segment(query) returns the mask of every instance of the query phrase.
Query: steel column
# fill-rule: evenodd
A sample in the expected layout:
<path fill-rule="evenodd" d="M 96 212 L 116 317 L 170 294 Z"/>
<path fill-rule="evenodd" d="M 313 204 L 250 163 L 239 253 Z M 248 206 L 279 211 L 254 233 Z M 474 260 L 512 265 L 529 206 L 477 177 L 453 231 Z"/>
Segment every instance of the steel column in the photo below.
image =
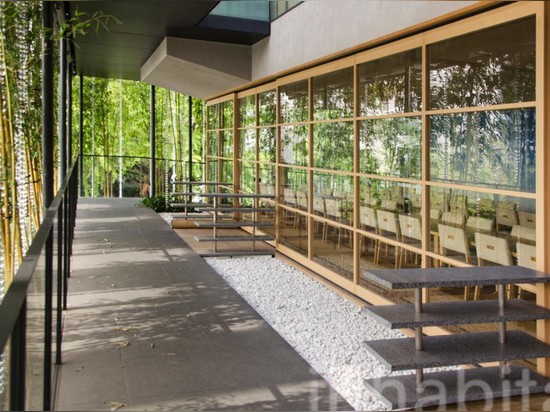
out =
<path fill-rule="evenodd" d="M 155 145 L 155 130 L 156 126 L 155 113 L 155 86 L 151 84 L 150 105 L 150 181 L 149 196 L 151 197 L 155 196 L 156 178 L 156 161 L 155 154 L 156 150 Z"/>
<path fill-rule="evenodd" d="M 11 334 L 10 351 L 10 411 L 21 411 L 25 410 L 26 386 L 25 388 L 26 379 L 26 299 L 21 308 L 18 320 Z"/>
<path fill-rule="evenodd" d="M 67 45 L 66 40 L 63 36 L 59 41 L 59 83 L 58 118 L 60 161 L 58 173 L 58 185 L 60 187 L 66 174 L 68 166 L 67 155 L 67 54 Z"/>

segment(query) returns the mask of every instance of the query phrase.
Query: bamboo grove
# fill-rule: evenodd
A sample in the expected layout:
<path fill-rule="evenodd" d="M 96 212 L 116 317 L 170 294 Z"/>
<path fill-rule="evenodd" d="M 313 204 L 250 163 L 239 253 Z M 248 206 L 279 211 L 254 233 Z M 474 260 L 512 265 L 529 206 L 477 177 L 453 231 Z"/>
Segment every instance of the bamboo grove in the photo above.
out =
<path fill-rule="evenodd" d="M 0 2 L 0 103 L 2 110 L 0 125 L 0 269 L 0 299 L 11 280 L 31 241 L 40 223 L 42 211 L 41 164 L 41 97 L 40 93 L 41 43 L 41 7 L 40 2 Z"/>
<path fill-rule="evenodd" d="M 58 33 L 43 33 L 41 1 L 26 1 L 8 2 L 0 1 L 0 103 L 1 107 L 0 128 L 0 302 L 40 224 L 43 215 L 42 188 L 41 58 L 42 38 L 47 35 L 59 40 Z M 84 171 L 82 187 L 85 196 L 113 196 L 140 197 L 140 186 L 149 181 L 150 133 L 150 86 L 144 83 L 115 79 L 83 77 L 83 145 Z M 164 195 L 169 187 L 166 182 L 170 177 L 202 179 L 203 101 L 192 99 L 190 108 L 188 97 L 157 87 L 156 96 L 156 132 L 157 182 L 156 193 Z M 80 75 L 73 79 L 72 135 L 73 155 L 80 153 L 79 140 Z M 89 22 L 98 22 L 102 30 L 109 30 L 106 22 L 116 23 L 116 16 L 88 16 L 78 13 L 74 18 L 73 36 L 81 35 Z M 60 153 L 56 135 L 54 137 L 54 182 L 58 182 L 57 173 Z M 54 62 L 59 63 L 59 44 L 54 40 Z M 188 169 L 189 150 L 192 154 L 193 171 L 190 177 Z M 192 131 L 188 127 L 189 109 L 192 115 Z M 54 103 L 56 106 L 59 90 L 54 90 Z M 54 67 L 54 75 L 58 76 L 59 68 Z M 189 148 L 189 132 L 193 143 Z M 75 159 L 68 159 L 69 165 Z"/>

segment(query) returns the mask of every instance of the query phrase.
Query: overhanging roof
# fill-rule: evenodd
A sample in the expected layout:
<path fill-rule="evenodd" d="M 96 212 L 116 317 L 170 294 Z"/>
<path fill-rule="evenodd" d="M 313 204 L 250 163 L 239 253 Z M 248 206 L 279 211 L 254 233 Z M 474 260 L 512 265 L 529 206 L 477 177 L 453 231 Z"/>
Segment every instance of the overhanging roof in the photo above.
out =
<path fill-rule="evenodd" d="M 70 7 L 71 16 L 75 15 L 76 10 L 85 14 L 84 20 L 100 12 L 104 15 L 116 17 L 122 24 L 110 21 L 107 30 L 101 28 L 97 33 L 92 28 L 84 35 L 78 35 L 74 41 L 74 48 L 77 73 L 89 76 L 140 80 L 140 69 L 166 37 L 179 38 L 245 45 L 251 45 L 269 35 L 269 22 L 214 15 L 208 15 L 220 2 L 209 0 L 112 0 L 108 1 L 74 1 L 66 2 Z"/>

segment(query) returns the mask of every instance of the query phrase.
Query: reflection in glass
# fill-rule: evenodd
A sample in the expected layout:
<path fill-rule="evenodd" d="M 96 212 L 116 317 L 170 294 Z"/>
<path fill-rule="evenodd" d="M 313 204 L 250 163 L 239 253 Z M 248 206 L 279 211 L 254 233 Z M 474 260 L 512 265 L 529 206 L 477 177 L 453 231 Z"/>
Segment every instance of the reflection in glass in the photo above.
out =
<path fill-rule="evenodd" d="M 353 116 L 354 112 L 354 106 L 353 101 L 354 97 L 353 88 L 353 68 L 351 67 L 312 78 L 314 119 L 316 120 L 345 118 Z"/>
<path fill-rule="evenodd" d="M 218 138 L 219 132 L 215 131 L 216 132 L 208 132 L 208 154 L 206 155 L 213 156 L 218 156 Z"/>
<path fill-rule="evenodd" d="M 241 169 L 241 173 L 240 190 L 246 193 L 255 193 L 256 189 L 255 186 L 256 164 L 251 162 L 240 162 Z"/>
<path fill-rule="evenodd" d="M 422 125 L 420 117 L 409 117 L 405 118 L 392 118 L 367 120 L 359 123 L 360 129 L 360 173 L 366 173 L 405 178 L 420 179 L 422 172 Z"/>
<path fill-rule="evenodd" d="M 416 112 L 422 110 L 422 62 L 421 49 L 416 49 L 358 65 L 359 76 L 360 116 L 380 115 L 396 113 Z"/>
<path fill-rule="evenodd" d="M 275 170 L 275 166 L 273 165 L 260 164 L 259 179 L 260 184 L 267 186 L 271 188 L 268 192 L 264 191 L 260 193 L 266 193 L 275 194 L 275 175 L 276 177 Z"/>
<path fill-rule="evenodd" d="M 344 171 L 353 172 L 353 166 L 354 130 L 352 122 L 338 122 L 334 123 L 322 123 L 314 125 L 314 150 L 313 154 L 314 162 L 314 167 Z"/>
<path fill-rule="evenodd" d="M 233 132 L 231 131 L 226 131 L 228 130 L 222 132 L 221 138 L 220 151 L 220 156 L 223 157 L 228 158 L 232 158 L 233 156 L 234 144 L 233 136 Z"/>
<path fill-rule="evenodd" d="M 314 256 L 313 260 L 318 263 L 339 275 L 349 280 L 353 280 L 353 238 L 349 230 L 332 225 L 332 224 L 316 221 L 314 235 Z"/>
<path fill-rule="evenodd" d="M 239 127 L 243 128 L 248 127 L 254 127 L 256 123 L 256 110 L 255 95 L 251 95 L 246 97 L 239 99 Z"/>
<path fill-rule="evenodd" d="M 454 189 L 430 188 L 431 247 L 435 252 L 458 261 L 476 265 L 480 263 L 487 265 L 507 265 L 520 264 L 528 267 L 532 257 L 536 257 L 535 249 L 536 243 L 536 208 L 534 199 L 530 199 Z M 524 255 L 518 256 L 521 251 Z"/>
<path fill-rule="evenodd" d="M 279 243 L 284 246 L 287 247 L 300 254 L 307 257 L 308 253 L 308 232 L 307 228 L 308 222 L 305 216 L 301 215 L 297 212 L 295 212 L 299 218 L 296 225 L 284 225 L 280 227 L 280 234 Z M 281 213 L 285 214 L 286 212 L 281 209 Z"/>
<path fill-rule="evenodd" d="M 268 128 L 259 128 L 259 162 L 267 162 L 276 163 L 276 129 L 272 127 Z"/>
<path fill-rule="evenodd" d="M 221 103 L 222 129 L 229 129 L 233 127 L 233 125 L 234 105 L 232 100 Z"/>
<path fill-rule="evenodd" d="M 218 172 L 218 160 L 216 159 L 208 159 L 208 181 L 213 182 L 217 182 L 219 181 Z"/>
<path fill-rule="evenodd" d="M 256 160 L 256 129 L 248 129 L 246 130 L 240 130 L 240 143 L 241 147 L 240 156 L 242 159 L 251 160 Z"/>
<path fill-rule="evenodd" d="M 218 129 L 219 127 L 219 118 L 218 114 L 219 110 L 219 106 L 217 104 L 213 104 L 215 105 L 208 106 L 208 129 Z"/>
<path fill-rule="evenodd" d="M 301 166 L 308 166 L 308 126 L 283 126 L 281 129 L 281 162 L 283 163 Z"/>
<path fill-rule="evenodd" d="M 295 192 L 302 192 L 307 195 L 308 172 L 306 170 L 284 167 L 280 168 L 281 187 L 291 189 Z"/>
<path fill-rule="evenodd" d="M 478 106 L 531 101 L 535 101 L 535 18 L 533 17 L 499 26 L 440 42 L 429 46 L 431 109 L 437 109 Z"/>
<path fill-rule="evenodd" d="M 234 173 L 233 166 L 234 165 L 233 161 L 227 160 L 222 160 L 221 163 L 221 182 L 233 182 Z"/>
<path fill-rule="evenodd" d="M 280 119 L 281 123 L 291 123 L 304 122 L 309 120 L 308 109 L 308 81 L 305 80 L 279 87 L 280 93 Z"/>
<path fill-rule="evenodd" d="M 268 91 L 258 94 L 259 114 L 259 125 L 264 126 L 275 125 L 276 121 L 276 94 L 275 90 Z"/>
<path fill-rule="evenodd" d="M 256 164 L 252 162 L 240 162 L 241 172 L 240 186 L 240 190 L 245 193 L 256 193 Z M 249 207 L 253 205 L 255 199 L 249 198 L 241 198 L 240 201 L 241 206 Z"/>
<path fill-rule="evenodd" d="M 430 154 L 430 171 L 432 180 L 478 185 L 530 192 L 535 192 L 535 144 L 535 109 L 531 109 L 494 111 L 430 116 L 431 139 Z"/>

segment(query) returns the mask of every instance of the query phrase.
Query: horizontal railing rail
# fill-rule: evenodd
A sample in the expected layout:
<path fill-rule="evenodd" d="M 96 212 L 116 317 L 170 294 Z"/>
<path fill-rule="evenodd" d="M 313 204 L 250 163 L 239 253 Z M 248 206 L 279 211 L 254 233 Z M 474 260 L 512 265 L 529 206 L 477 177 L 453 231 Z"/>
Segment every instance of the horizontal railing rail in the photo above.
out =
<path fill-rule="evenodd" d="M 19 410 L 52 410 L 53 364 L 61 364 L 62 320 L 62 312 L 66 307 L 71 255 L 78 194 L 78 162 L 76 161 L 68 171 L 35 236 L 0 304 L 0 362 L 4 367 L 0 369 L 0 398 L 0 409 Z M 58 276 L 53 276 L 55 267 Z"/>

